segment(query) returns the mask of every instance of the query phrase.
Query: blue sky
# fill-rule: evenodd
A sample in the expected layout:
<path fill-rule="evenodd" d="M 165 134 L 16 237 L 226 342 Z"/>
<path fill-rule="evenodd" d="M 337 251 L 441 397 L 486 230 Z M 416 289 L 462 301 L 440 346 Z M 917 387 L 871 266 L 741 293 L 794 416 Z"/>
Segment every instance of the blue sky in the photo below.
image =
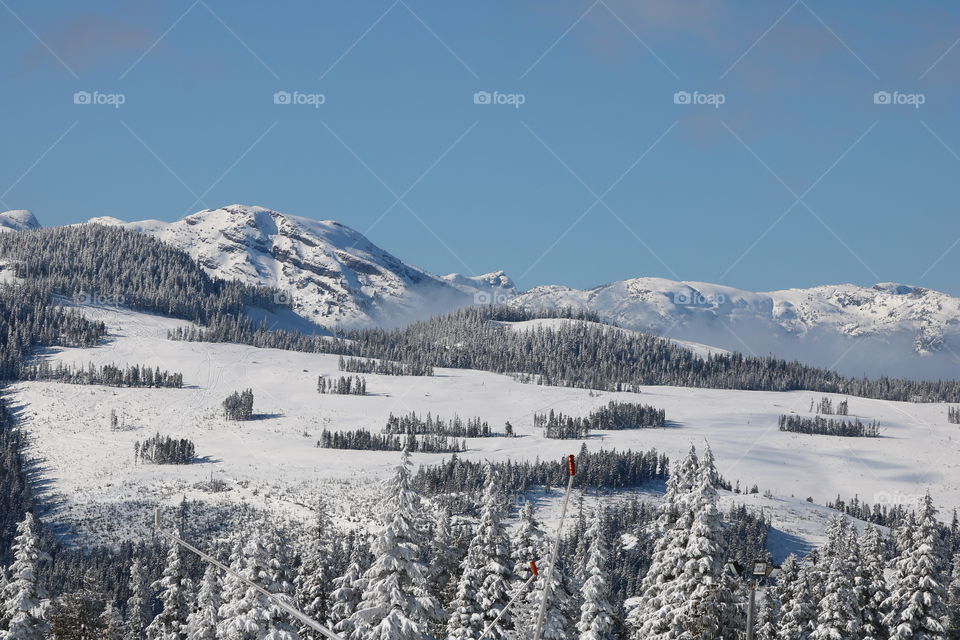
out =
<path fill-rule="evenodd" d="M 701 0 L 609 0 L 453 3 L 412 0 L 357 2 L 47 2 L 1 1 L 0 48 L 4 93 L 0 115 L 0 208 L 31 208 L 45 225 L 70 223 L 101 215 L 172 220 L 196 210 L 240 201 L 309 217 L 340 220 L 403 259 L 437 273 L 506 270 L 524 288 L 551 282 L 584 288 L 621 278 L 651 276 L 718 282 L 759 290 L 842 282 L 901 281 L 960 294 L 960 217 L 957 204 L 960 181 L 960 94 L 960 4 L 945 2 L 796 2 L 730 3 Z M 86 91 L 97 104 L 74 104 L 74 93 Z M 475 93 L 486 91 L 494 104 L 475 104 Z M 278 90 L 300 104 L 274 104 Z"/>

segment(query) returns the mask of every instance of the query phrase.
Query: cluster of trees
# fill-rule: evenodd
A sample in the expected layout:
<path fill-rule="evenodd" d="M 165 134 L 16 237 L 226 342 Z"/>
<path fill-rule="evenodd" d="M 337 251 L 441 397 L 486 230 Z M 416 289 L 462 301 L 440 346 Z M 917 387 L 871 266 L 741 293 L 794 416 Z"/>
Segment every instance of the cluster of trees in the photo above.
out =
<path fill-rule="evenodd" d="M 183 388 L 183 377 L 181 373 L 174 373 L 145 365 L 129 365 L 122 367 L 111 364 L 96 366 L 92 363 L 85 367 L 60 363 L 53 366 L 45 359 L 37 364 L 24 367 L 20 378 L 27 380 L 53 380 L 71 384 L 98 385 L 128 387 Z"/>
<path fill-rule="evenodd" d="M 577 486 L 586 489 L 611 490 L 642 487 L 654 482 L 661 482 L 666 478 L 669 461 L 666 455 L 656 451 L 610 450 L 590 451 L 583 444 L 577 457 Z M 475 493 L 484 485 L 484 463 L 467 460 L 454 456 L 437 465 L 424 466 L 419 469 L 413 480 L 416 487 L 428 495 Z M 566 467 L 561 461 L 508 461 L 489 463 L 509 492 L 521 495 L 534 486 L 556 487 L 565 485 L 567 480 Z"/>
<path fill-rule="evenodd" d="M 779 419 L 779 427 L 781 431 L 819 435 L 826 435 L 850 437 L 879 437 L 879 422 L 875 420 L 864 424 L 858 417 L 851 420 L 823 418 L 818 415 L 812 418 L 794 414 L 789 415 L 781 415 Z"/>
<path fill-rule="evenodd" d="M 195 444 L 190 440 L 185 438 L 176 439 L 158 433 L 142 442 L 138 441 L 134 444 L 135 459 L 143 463 L 162 464 L 190 464 L 195 460 L 196 456 Z"/>
<path fill-rule="evenodd" d="M 846 377 L 831 371 L 771 357 L 751 357 L 736 353 L 712 354 L 705 358 L 660 337 L 634 332 L 615 331 L 605 326 L 582 322 L 518 332 L 497 323 L 508 317 L 513 322 L 551 315 L 563 316 L 563 312 L 530 313 L 524 310 L 495 307 L 471 307 L 402 328 L 352 331 L 333 339 L 282 331 L 267 331 L 265 326 L 256 326 L 244 316 L 222 314 L 210 320 L 206 329 L 180 328 L 169 332 L 170 339 L 239 343 L 312 352 L 335 353 L 354 358 L 377 358 L 424 370 L 434 367 L 467 368 L 522 375 L 541 384 L 616 391 L 635 390 L 642 385 L 668 385 L 711 388 L 782 391 L 805 390 L 891 400 L 923 402 L 960 402 L 960 380 L 917 381 L 883 377 L 875 379 Z"/>
<path fill-rule="evenodd" d="M 274 309 L 275 290 L 211 278 L 188 254 L 149 235 L 103 225 L 78 225 L 8 233 L 0 236 L 0 259 L 10 264 L 15 275 L 64 296 L 81 298 L 85 296 L 115 301 L 131 307 L 198 322 L 207 322 L 220 315 L 243 313 L 247 306 Z"/>
<path fill-rule="evenodd" d="M 253 407 L 254 397 L 252 389 L 247 389 L 241 392 L 235 392 L 226 398 L 222 403 L 224 418 L 228 420 L 239 421 L 250 420 L 253 414 Z"/>
<path fill-rule="evenodd" d="M 458 440 L 443 434 L 405 435 L 381 434 L 362 429 L 339 431 L 331 431 L 324 429 L 316 445 L 320 448 L 389 451 L 400 451 L 406 448 L 413 452 L 450 453 L 467 451 L 466 440 Z"/>
<path fill-rule="evenodd" d="M 848 406 L 848 399 L 840 400 L 835 407 L 831 398 L 827 396 L 823 396 L 819 403 L 814 404 L 814 400 L 811 398 L 810 412 L 827 415 L 840 415 L 845 416 L 849 415 Z"/>
<path fill-rule="evenodd" d="M 948 407 L 947 417 L 949 423 L 960 424 L 960 407 Z"/>
<path fill-rule="evenodd" d="M 53 291 L 49 286 L 32 283 L 14 284 L 0 283 L 0 380 L 12 380 L 19 379 L 25 367 L 24 359 L 30 349 L 41 346 L 88 347 L 96 345 L 107 333 L 104 323 L 87 320 L 77 310 L 69 310 L 55 304 L 53 300 Z"/>
<path fill-rule="evenodd" d="M 357 395 L 366 395 L 366 379 L 360 376 L 341 376 L 334 380 L 327 378 L 321 374 L 318 378 L 318 383 L 317 388 L 319 393 L 324 394 Z"/>
<path fill-rule="evenodd" d="M 827 542 L 804 559 L 791 556 L 783 564 L 776 584 L 763 591 L 757 622 L 757 640 L 776 638 L 809 638 L 813 640 L 873 638 L 943 640 L 954 638 L 960 625 L 960 556 L 944 537 L 931 498 L 927 494 L 917 512 L 895 529 L 889 541 L 871 524 L 858 534 L 856 528 L 844 517 L 836 517 L 829 526 Z"/>
<path fill-rule="evenodd" d="M 552 408 L 548 414 L 534 413 L 533 424 L 534 428 L 542 428 L 544 437 L 552 439 L 584 439 L 589 435 L 590 425 L 584 418 L 575 418 L 559 413 L 555 413 Z"/>
<path fill-rule="evenodd" d="M 617 430 L 666 426 L 665 411 L 652 406 L 635 403 L 611 401 L 608 405 L 592 411 L 585 417 L 571 417 L 551 409 L 548 414 L 534 414 L 534 428 L 543 428 L 545 437 L 560 439 L 581 439 L 587 437 L 591 430 Z"/>
<path fill-rule="evenodd" d="M 433 370 L 431 366 L 418 363 L 412 363 L 351 357 L 345 358 L 341 356 L 339 360 L 339 369 L 346 372 L 401 376 L 433 376 Z"/>
<path fill-rule="evenodd" d="M 390 412 L 383 433 L 388 434 L 408 434 L 412 435 L 431 434 L 443 435 L 453 438 L 470 438 L 493 437 L 505 435 L 493 432 L 487 422 L 478 417 L 468 418 L 465 422 L 458 414 L 448 421 L 438 417 L 433 417 L 429 411 L 424 419 L 413 412 L 406 415 L 396 416 Z"/>

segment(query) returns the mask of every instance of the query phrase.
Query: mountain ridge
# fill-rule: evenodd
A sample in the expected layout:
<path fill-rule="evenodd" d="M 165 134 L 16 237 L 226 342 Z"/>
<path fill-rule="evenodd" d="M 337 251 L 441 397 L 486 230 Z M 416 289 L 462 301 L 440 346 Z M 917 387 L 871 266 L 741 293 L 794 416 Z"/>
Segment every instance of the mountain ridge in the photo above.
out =
<path fill-rule="evenodd" d="M 111 217 L 93 218 L 86 223 L 119 226 L 158 237 L 189 253 L 212 276 L 275 287 L 290 295 L 280 302 L 310 323 L 333 331 L 357 327 L 396 326 L 473 304 L 504 304 L 540 309 L 573 307 L 592 311 L 605 321 L 629 329 L 644 331 L 727 350 L 792 359 L 854 375 L 899 375 L 956 378 L 960 365 L 960 299 L 929 288 L 889 282 L 871 285 L 835 284 L 757 292 L 724 285 L 650 277 L 629 278 L 586 289 L 546 284 L 521 292 L 503 270 L 471 277 L 459 274 L 435 275 L 400 259 L 369 241 L 363 234 L 339 222 L 299 217 L 256 206 L 233 205 L 196 212 L 174 222 L 150 220 L 127 222 Z M 0 214 L 0 229 L 38 228 L 32 213 L 19 211 Z"/>

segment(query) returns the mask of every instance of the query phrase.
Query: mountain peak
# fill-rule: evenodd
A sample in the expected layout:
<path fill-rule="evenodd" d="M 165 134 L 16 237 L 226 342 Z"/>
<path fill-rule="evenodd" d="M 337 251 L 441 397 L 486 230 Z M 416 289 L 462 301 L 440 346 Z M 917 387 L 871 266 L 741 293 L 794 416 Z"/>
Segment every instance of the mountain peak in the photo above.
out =
<path fill-rule="evenodd" d="M 32 229 L 39 229 L 41 226 L 31 211 L 23 209 L 18 210 L 11 210 L 0 213 L 0 231 L 16 231 Z"/>

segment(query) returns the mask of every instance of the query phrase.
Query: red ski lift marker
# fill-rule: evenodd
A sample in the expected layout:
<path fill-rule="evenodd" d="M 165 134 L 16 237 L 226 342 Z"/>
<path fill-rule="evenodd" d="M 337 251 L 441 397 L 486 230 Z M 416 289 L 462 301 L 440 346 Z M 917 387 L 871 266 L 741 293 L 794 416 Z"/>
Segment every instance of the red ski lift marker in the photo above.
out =
<path fill-rule="evenodd" d="M 567 458 L 568 467 L 569 475 L 574 477 L 576 474 L 576 467 L 575 456 L 571 453 Z"/>
<path fill-rule="evenodd" d="M 531 571 L 534 576 L 538 576 L 539 574 L 538 568 L 535 561 L 530 561 L 530 563 L 529 563 Z"/>

